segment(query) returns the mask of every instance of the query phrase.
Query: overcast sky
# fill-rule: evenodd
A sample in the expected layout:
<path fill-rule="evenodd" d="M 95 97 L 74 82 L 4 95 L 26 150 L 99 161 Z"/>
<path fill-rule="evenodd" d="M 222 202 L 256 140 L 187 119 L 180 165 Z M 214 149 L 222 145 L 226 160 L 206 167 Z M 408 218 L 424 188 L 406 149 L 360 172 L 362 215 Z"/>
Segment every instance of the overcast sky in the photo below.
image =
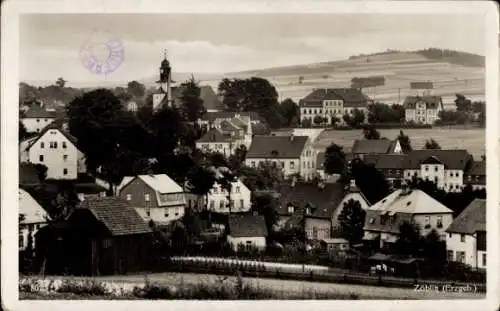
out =
<path fill-rule="evenodd" d="M 343 59 L 352 55 L 394 49 L 410 50 L 431 47 L 454 49 L 485 55 L 485 20 L 479 15 L 398 15 L 306 14 L 302 15 L 282 14 L 231 14 L 211 15 L 205 14 L 174 15 L 164 14 L 112 14 L 108 15 L 82 14 L 41 14 L 20 16 L 20 80 L 36 81 L 41 80 L 55 81 L 60 75 L 70 82 L 128 81 L 155 75 L 163 54 L 163 49 L 167 48 L 173 70 L 177 72 L 218 73 Z M 80 47 L 88 38 L 95 42 L 113 36 L 124 44 L 125 60 L 115 72 L 105 77 L 89 73 L 82 65 L 79 58 Z"/>

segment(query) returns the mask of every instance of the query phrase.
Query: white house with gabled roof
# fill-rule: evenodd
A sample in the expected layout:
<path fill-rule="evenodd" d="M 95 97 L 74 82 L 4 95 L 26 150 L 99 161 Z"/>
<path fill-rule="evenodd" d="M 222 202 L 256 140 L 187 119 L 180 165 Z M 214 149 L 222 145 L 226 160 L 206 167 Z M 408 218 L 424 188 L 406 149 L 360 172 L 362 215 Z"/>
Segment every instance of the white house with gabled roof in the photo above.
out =
<path fill-rule="evenodd" d="M 19 250 L 24 250 L 28 247 L 29 241 L 29 235 L 33 236 L 32 237 L 32 246 L 34 250 L 35 244 L 35 234 L 39 229 L 47 224 L 48 216 L 47 212 L 43 208 L 30 194 L 23 189 L 19 188 L 19 214 L 20 218 L 19 227 Z"/>
<path fill-rule="evenodd" d="M 25 149 L 21 154 L 22 159 L 29 163 L 46 165 L 47 169 L 47 179 L 64 180 L 72 180 L 77 179 L 78 174 L 86 172 L 85 158 L 83 153 L 77 148 L 77 139 L 67 131 L 55 125 L 53 126 L 47 126 L 40 134 L 37 138 L 30 141 Z"/>

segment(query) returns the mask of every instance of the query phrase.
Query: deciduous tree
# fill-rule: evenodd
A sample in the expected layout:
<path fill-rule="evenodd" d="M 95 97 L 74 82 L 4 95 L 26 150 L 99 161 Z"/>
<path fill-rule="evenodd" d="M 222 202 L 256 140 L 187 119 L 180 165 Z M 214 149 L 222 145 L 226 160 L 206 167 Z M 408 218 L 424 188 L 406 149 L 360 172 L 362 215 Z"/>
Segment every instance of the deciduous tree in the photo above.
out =
<path fill-rule="evenodd" d="M 397 138 L 401 146 L 403 153 L 408 153 L 413 150 L 411 145 L 411 141 L 408 135 L 405 135 L 403 131 L 401 129 L 400 132 Z"/>
<path fill-rule="evenodd" d="M 349 241 L 351 245 L 356 245 L 354 244 L 360 243 L 363 237 L 364 233 L 363 229 L 365 220 L 366 212 L 363 210 L 359 201 L 351 199 L 343 204 L 342 210 L 338 218 L 340 225 L 342 236 Z"/>
<path fill-rule="evenodd" d="M 136 98 L 142 98 L 145 94 L 145 90 L 146 90 L 145 86 L 141 83 L 137 81 L 133 80 L 135 81 L 130 81 L 127 85 L 127 92 Z"/>
<path fill-rule="evenodd" d="M 441 147 L 438 142 L 431 138 L 432 139 L 426 140 L 425 146 L 424 144 L 424 149 L 441 149 Z"/>
<path fill-rule="evenodd" d="M 201 90 L 197 81 L 196 82 L 193 75 L 189 80 L 181 84 L 180 108 L 180 112 L 184 120 L 194 122 L 201 118 L 205 114 L 206 110 L 203 99 L 201 97 Z"/>
<path fill-rule="evenodd" d="M 347 163 L 346 157 L 342 147 L 333 143 L 325 149 L 325 158 L 324 167 L 325 173 L 330 174 L 341 174 L 345 171 Z"/>

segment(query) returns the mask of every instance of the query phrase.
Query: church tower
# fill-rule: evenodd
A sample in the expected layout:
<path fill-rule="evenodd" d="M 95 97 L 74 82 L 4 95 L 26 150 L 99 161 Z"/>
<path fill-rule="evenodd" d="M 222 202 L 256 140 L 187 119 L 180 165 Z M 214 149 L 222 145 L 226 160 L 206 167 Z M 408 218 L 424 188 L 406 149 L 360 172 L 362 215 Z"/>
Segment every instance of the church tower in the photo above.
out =
<path fill-rule="evenodd" d="M 172 93 L 171 86 L 172 82 L 171 77 L 171 67 L 167 57 L 166 49 L 165 51 L 164 58 L 160 66 L 160 79 L 155 83 L 158 83 L 159 87 L 158 93 L 153 94 L 153 111 L 158 109 L 164 104 L 166 104 L 171 107 L 173 103 L 172 98 Z"/>

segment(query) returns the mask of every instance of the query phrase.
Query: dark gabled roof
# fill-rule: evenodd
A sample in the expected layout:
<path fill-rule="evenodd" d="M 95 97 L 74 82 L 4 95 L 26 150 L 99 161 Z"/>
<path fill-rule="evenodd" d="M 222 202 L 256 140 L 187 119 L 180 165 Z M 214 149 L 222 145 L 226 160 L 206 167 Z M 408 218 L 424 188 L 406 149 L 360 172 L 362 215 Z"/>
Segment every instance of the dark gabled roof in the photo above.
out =
<path fill-rule="evenodd" d="M 20 163 L 19 168 L 19 184 L 22 185 L 30 185 L 39 184 L 40 182 L 37 172 L 35 164 L 29 163 Z"/>
<path fill-rule="evenodd" d="M 468 169 L 465 174 L 468 175 L 486 176 L 486 162 L 484 161 L 473 161 Z"/>
<path fill-rule="evenodd" d="M 207 121 L 213 122 L 217 119 L 229 119 L 240 116 L 245 116 L 250 117 L 252 121 L 262 121 L 264 120 L 258 113 L 253 111 L 245 112 L 235 112 L 223 111 L 220 111 L 216 112 L 206 112 L 201 119 Z"/>
<path fill-rule="evenodd" d="M 478 231 L 486 231 L 486 200 L 482 199 L 475 199 L 458 215 L 446 230 L 446 232 L 455 233 L 473 234 Z"/>
<path fill-rule="evenodd" d="M 226 134 L 223 134 L 220 130 L 216 128 L 212 128 L 204 135 L 198 140 L 197 139 L 197 143 L 229 143 L 231 140 L 231 136 Z"/>
<path fill-rule="evenodd" d="M 77 209 L 86 209 L 90 211 L 98 221 L 99 221 L 109 230 L 112 235 L 122 235 L 143 234 L 152 232 L 148 225 L 140 216 L 134 208 L 134 207 L 124 200 L 116 197 L 103 197 L 95 198 L 91 197 L 86 199 L 79 204 Z"/>
<path fill-rule="evenodd" d="M 31 105 L 29 109 L 25 112 L 23 114 L 22 118 L 56 118 L 56 113 L 52 111 L 48 111 L 44 108 L 39 105 Z"/>
<path fill-rule="evenodd" d="M 324 218 L 331 219 L 334 212 L 344 197 L 345 193 L 344 185 L 340 183 L 325 183 L 321 189 L 317 184 L 309 183 L 296 183 L 294 186 L 290 185 L 283 185 L 279 187 L 280 199 L 281 205 L 277 212 L 281 215 L 291 215 L 288 211 L 288 206 L 291 205 L 298 208 L 302 208 L 308 205 L 313 207 L 309 216 L 310 217 Z"/>
<path fill-rule="evenodd" d="M 404 163 L 404 169 L 419 169 L 422 162 L 432 159 L 433 161 L 438 160 L 445 165 L 445 169 L 450 169 L 465 170 L 468 166 L 472 160 L 472 156 L 468 152 L 467 150 L 414 150 L 408 153 Z"/>
<path fill-rule="evenodd" d="M 233 237 L 267 237 L 267 233 L 268 234 L 264 216 L 260 215 L 247 214 L 239 215 L 231 214 L 228 219 L 229 227 L 229 234 Z"/>
<path fill-rule="evenodd" d="M 330 88 L 326 89 L 315 89 L 298 103 L 302 107 L 319 107 L 317 103 L 321 103 L 324 100 L 342 100 L 344 103 L 344 107 L 362 107 L 367 105 L 370 99 L 365 95 L 358 89 L 352 88 Z"/>
<path fill-rule="evenodd" d="M 299 158 L 306 145 L 309 136 L 254 136 L 249 149 L 247 153 L 246 158 L 295 158 Z"/>
<path fill-rule="evenodd" d="M 211 86 L 205 85 L 200 87 L 200 97 L 203 101 L 203 106 L 208 110 L 223 110 L 224 107 L 214 91 Z M 172 87 L 172 97 L 176 105 L 180 105 L 180 103 L 182 92 L 182 87 L 178 86 L 179 87 Z"/>
<path fill-rule="evenodd" d="M 50 130 L 57 130 L 65 136 L 74 146 L 78 148 L 78 142 L 77 138 L 72 135 L 66 130 L 62 129 L 62 125 L 58 122 L 53 122 L 44 128 L 40 133 L 37 138 L 32 141 L 26 148 L 26 150 L 28 150 L 42 137 Z"/>
<path fill-rule="evenodd" d="M 364 162 L 369 164 L 373 164 L 376 168 L 380 170 L 389 169 L 403 169 L 405 161 L 407 155 L 403 154 L 374 154 L 370 155 L 365 155 Z"/>
<path fill-rule="evenodd" d="M 441 96 L 407 96 L 403 104 L 403 108 L 406 109 L 415 109 L 415 107 L 416 103 L 422 101 L 426 103 L 426 107 L 435 109 L 436 108 L 440 105 L 442 105 L 442 100 Z"/>
<path fill-rule="evenodd" d="M 394 148 L 395 141 L 388 140 L 384 139 L 373 140 L 369 140 L 363 139 L 365 140 L 355 140 L 352 148 L 351 153 L 356 154 L 371 154 L 369 153 L 380 154 L 389 153 L 391 150 L 391 148 Z"/>

